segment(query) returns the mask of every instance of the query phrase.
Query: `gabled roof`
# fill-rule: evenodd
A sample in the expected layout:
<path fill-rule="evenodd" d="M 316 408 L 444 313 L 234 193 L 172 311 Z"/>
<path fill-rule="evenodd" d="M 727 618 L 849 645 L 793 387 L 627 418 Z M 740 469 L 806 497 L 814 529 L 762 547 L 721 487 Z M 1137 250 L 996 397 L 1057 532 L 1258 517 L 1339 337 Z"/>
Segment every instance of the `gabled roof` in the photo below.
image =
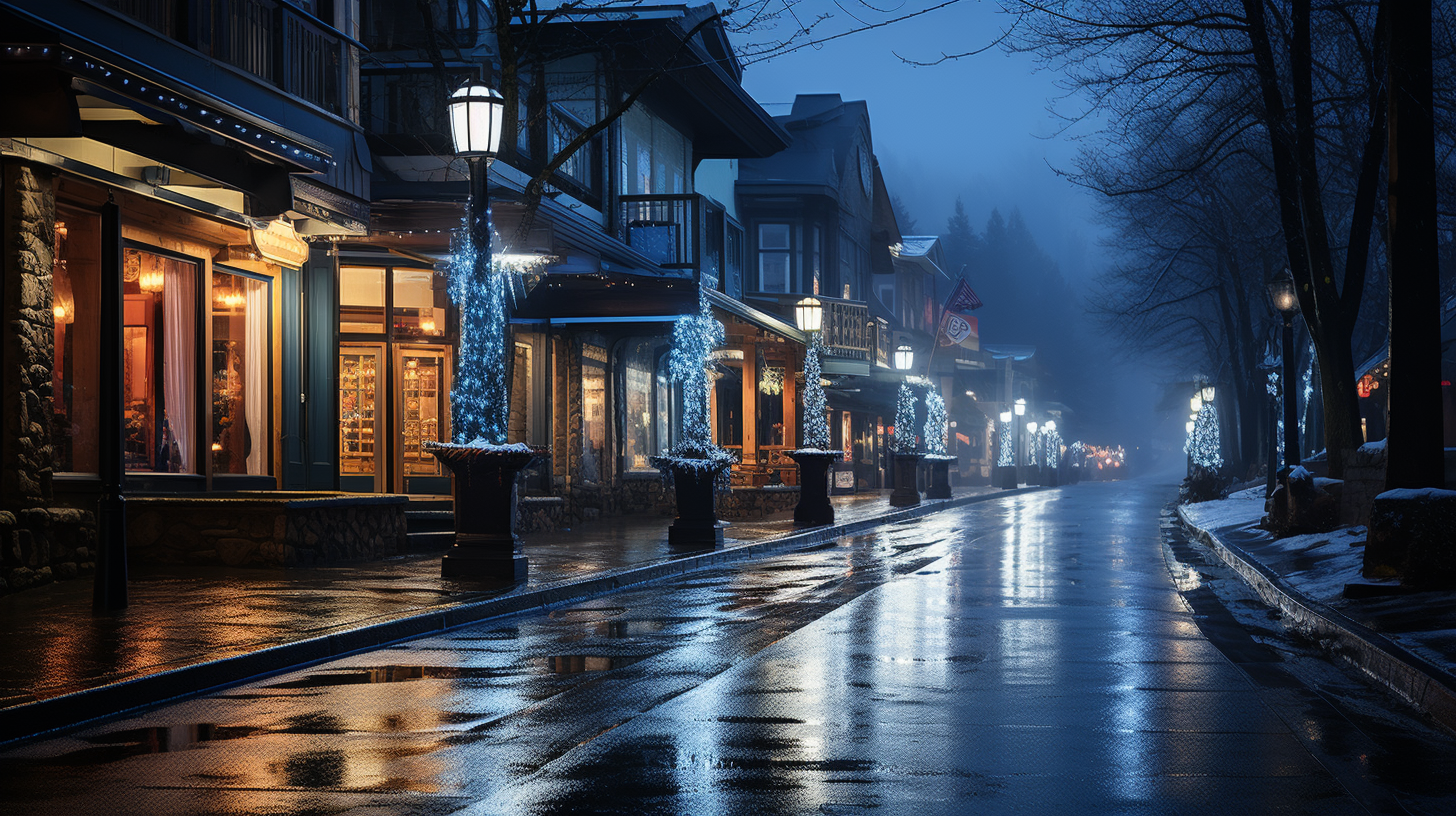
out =
<path fill-rule="evenodd" d="M 774 121 L 787 131 L 792 140 L 788 148 L 772 156 L 742 161 L 739 170 L 739 185 L 776 184 L 823 185 L 836 195 L 847 163 L 854 159 L 852 152 L 862 130 L 868 143 L 870 135 L 870 118 L 865 101 L 845 101 L 837 94 L 802 94 L 797 96 L 790 114 L 774 117 Z"/>
<path fill-rule="evenodd" d="M 789 144 L 789 136 L 741 86 L 742 67 L 733 52 L 717 10 L 711 3 L 698 6 L 645 6 L 626 4 L 542 11 L 551 17 L 537 42 L 544 57 L 610 49 L 617 64 L 614 70 L 624 90 L 632 88 L 654 71 L 661 69 L 644 96 L 656 100 L 659 106 L 687 122 L 693 130 L 693 147 L 696 158 L 746 158 L 773 155 Z"/>

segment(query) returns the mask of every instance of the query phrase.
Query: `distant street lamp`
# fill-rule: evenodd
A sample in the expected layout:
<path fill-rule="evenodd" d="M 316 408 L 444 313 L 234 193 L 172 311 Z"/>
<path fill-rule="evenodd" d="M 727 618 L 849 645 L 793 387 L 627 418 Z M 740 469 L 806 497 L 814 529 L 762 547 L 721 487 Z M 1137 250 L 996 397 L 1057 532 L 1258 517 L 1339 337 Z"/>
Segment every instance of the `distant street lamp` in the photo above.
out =
<path fill-rule="evenodd" d="M 1195 414 L 1200 411 L 1203 405 L 1203 401 L 1200 395 L 1196 394 L 1190 399 L 1190 411 Z"/>
<path fill-rule="evenodd" d="M 1025 414 L 1027 405 L 1025 398 L 1019 398 L 1015 400 L 1014 407 L 1015 415 L 1019 417 Z"/>
<path fill-rule="evenodd" d="M 1294 380 L 1294 338 L 1293 321 L 1298 308 L 1297 290 L 1290 271 L 1286 268 L 1283 273 L 1269 282 L 1267 288 L 1271 302 L 1282 318 L 1283 390 L 1285 466 L 1296 466 L 1300 463 L 1296 405 L 1289 386 Z"/>
<path fill-rule="evenodd" d="M 823 310 L 821 302 L 815 297 L 807 297 L 798 301 L 795 307 L 795 315 L 798 328 L 802 331 L 808 333 L 820 332 L 822 325 L 822 318 Z"/>
<path fill-rule="evenodd" d="M 913 367 L 914 357 L 913 348 L 907 344 L 901 344 L 897 348 L 894 354 L 894 367 L 900 371 L 908 371 Z"/>
<path fill-rule="evenodd" d="M 1214 401 L 1216 392 L 1215 386 L 1211 385 L 1204 385 L 1200 390 L 1200 396 L 1203 403 L 1211 403 Z"/>

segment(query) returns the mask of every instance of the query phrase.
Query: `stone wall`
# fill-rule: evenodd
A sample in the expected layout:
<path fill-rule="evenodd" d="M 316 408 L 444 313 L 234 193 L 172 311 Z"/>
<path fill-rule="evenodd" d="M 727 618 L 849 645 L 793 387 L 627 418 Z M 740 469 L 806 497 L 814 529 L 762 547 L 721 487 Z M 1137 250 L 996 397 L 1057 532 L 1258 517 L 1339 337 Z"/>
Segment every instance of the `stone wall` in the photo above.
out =
<path fill-rule="evenodd" d="M 47 170 L 11 160 L 0 161 L 0 594 L 86 574 L 92 570 L 96 520 L 90 511 L 52 506 L 53 453 L 51 431 L 54 342 L 52 275 L 54 264 L 55 197 L 53 179 Z"/>
<path fill-rule="evenodd" d="M 735 488 L 719 493 L 717 501 L 718 517 L 727 520 L 752 520 L 761 519 L 772 514 L 793 510 L 799 501 L 800 489 L 796 486 L 775 486 L 756 488 Z"/>
<path fill-rule="evenodd" d="M 1340 498 L 1339 523 L 1343 525 L 1368 525 L 1375 496 L 1385 490 L 1386 452 L 1385 444 L 1381 443 L 1362 445 L 1347 459 Z"/>
<path fill-rule="evenodd" d="M 275 566 L 309 565 L 350 560 L 383 558 L 406 550 L 405 496 L 348 495 L 303 498 L 283 493 L 242 497 L 155 497 L 127 499 L 128 556 L 135 561 L 170 563 Z"/>
<path fill-rule="evenodd" d="M 0 168 L 0 210 L 3 214 L 3 296 L 0 300 L 3 326 L 3 371 L 0 375 L 0 428 L 0 491 L 5 509 L 40 506 L 51 500 L 52 456 L 50 433 L 54 318 L 52 312 L 52 281 L 55 208 L 54 191 L 50 179 L 29 166 L 8 160 Z"/>

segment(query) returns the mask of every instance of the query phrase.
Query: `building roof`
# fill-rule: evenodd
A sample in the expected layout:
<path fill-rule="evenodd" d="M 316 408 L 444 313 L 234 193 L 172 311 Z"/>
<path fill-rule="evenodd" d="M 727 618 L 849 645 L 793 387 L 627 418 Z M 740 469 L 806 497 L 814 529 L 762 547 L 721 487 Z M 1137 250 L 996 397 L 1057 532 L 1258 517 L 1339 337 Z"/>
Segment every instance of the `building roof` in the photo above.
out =
<path fill-rule="evenodd" d="M 764 158 L 746 159 L 740 163 L 738 185 L 751 187 L 762 184 L 824 185 L 831 194 L 837 194 L 843 169 L 852 160 L 858 131 L 863 128 L 867 142 L 869 137 L 869 113 L 865 101 L 843 101 L 839 94 L 802 94 L 797 96 L 790 114 L 773 118 L 792 138 L 791 144 L 779 153 Z"/>

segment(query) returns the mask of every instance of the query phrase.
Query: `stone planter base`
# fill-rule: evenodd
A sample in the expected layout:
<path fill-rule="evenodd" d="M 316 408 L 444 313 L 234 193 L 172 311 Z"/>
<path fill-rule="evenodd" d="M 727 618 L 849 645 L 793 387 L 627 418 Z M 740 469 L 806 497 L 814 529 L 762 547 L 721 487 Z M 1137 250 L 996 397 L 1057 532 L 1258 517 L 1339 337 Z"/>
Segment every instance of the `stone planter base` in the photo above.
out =
<path fill-rule="evenodd" d="M 948 499 L 952 497 L 952 493 L 948 475 L 950 462 L 954 461 L 954 457 L 926 456 L 925 461 L 928 466 L 929 475 L 928 484 L 925 494 L 926 499 Z"/>
<path fill-rule="evenodd" d="M 922 457 L 922 454 L 894 454 L 895 480 L 896 486 L 891 494 L 889 502 L 892 507 L 908 507 L 920 504 L 921 498 L 916 482 L 918 465 Z"/>
<path fill-rule="evenodd" d="M 427 449 L 449 468 L 454 478 L 455 502 L 455 545 L 442 557 L 442 578 L 515 582 L 524 580 L 528 572 L 528 562 L 515 531 L 517 508 L 516 477 L 535 460 L 539 451 L 483 448 L 455 445 L 432 445 Z"/>
<path fill-rule="evenodd" d="M 1016 489 L 1018 485 L 1017 474 L 1017 468 L 1014 466 L 996 466 L 993 468 L 992 479 L 993 486 L 1002 489 Z"/>
<path fill-rule="evenodd" d="M 1055 487 L 1060 485 L 1060 479 L 1058 469 L 1048 467 L 1041 470 L 1043 475 L 1042 482 L 1043 486 Z"/>
<path fill-rule="evenodd" d="M 652 462 L 657 468 L 670 468 L 676 501 L 677 515 L 668 532 L 669 548 L 679 550 L 699 550 L 720 548 L 724 541 L 723 530 L 727 525 L 720 522 L 716 515 L 715 494 L 718 475 L 732 463 L 725 460 L 717 467 L 701 467 L 676 464 L 673 457 L 655 457 Z"/>
<path fill-rule="evenodd" d="M 843 455 L 837 452 L 811 453 L 790 452 L 790 456 L 798 463 L 800 492 L 799 500 L 794 512 L 794 526 L 805 527 L 826 525 L 834 523 L 834 510 L 829 498 L 829 472 L 832 464 Z"/>

